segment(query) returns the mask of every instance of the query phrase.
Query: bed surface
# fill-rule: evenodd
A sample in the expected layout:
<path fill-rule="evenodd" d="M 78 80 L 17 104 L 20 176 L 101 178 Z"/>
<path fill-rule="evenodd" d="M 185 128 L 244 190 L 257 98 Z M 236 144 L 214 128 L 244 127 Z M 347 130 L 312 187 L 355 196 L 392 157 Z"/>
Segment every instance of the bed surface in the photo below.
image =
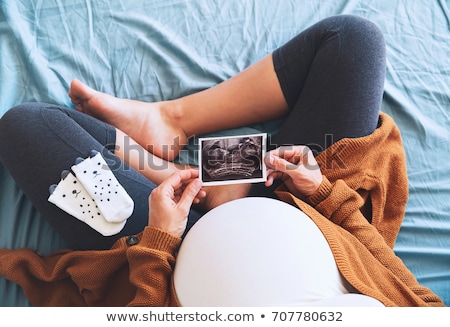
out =
<path fill-rule="evenodd" d="M 228 78 L 270 52 L 313 23 L 334 14 L 354 14 L 373 20 L 384 33 L 387 45 L 387 74 L 382 109 L 393 117 L 401 130 L 407 156 L 410 196 L 404 221 L 394 249 L 420 281 L 441 296 L 446 304 L 450 305 L 450 39 L 450 9 L 448 0 L 407 1 L 403 0 L 388 0 L 368 1 L 361 0 L 309 1 L 232 0 L 224 1 L 199 0 L 103 1 L 74 0 L 67 2 L 56 0 L 7 0 L 0 3 L 0 116 L 13 106 L 28 101 L 40 101 L 72 106 L 67 95 L 70 81 L 75 77 L 100 90 L 121 97 L 149 101 L 172 99 L 210 87 Z M 64 243 L 34 209 L 0 163 L 0 248 L 32 247 L 44 254 L 63 247 Z M 29 306 L 18 286 L 0 278 L 0 306 Z M 220 134 L 272 130 L 277 124 L 264 124 L 226 132 Z M 180 160 L 192 161 L 186 151 Z"/>

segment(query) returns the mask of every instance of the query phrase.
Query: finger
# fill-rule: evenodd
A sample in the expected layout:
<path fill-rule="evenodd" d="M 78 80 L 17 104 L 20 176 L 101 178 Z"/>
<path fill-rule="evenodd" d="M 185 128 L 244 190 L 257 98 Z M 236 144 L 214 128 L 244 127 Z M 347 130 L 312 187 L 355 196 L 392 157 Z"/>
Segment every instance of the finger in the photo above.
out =
<path fill-rule="evenodd" d="M 265 186 L 268 187 L 272 186 L 274 181 L 274 179 L 272 175 L 268 175 L 266 180 L 265 182 Z"/>
<path fill-rule="evenodd" d="M 200 191 L 202 186 L 202 182 L 198 179 L 193 179 L 187 186 L 182 194 L 180 199 L 178 203 L 178 205 L 183 211 L 188 212 L 197 195 Z"/>
<path fill-rule="evenodd" d="M 207 194 L 206 191 L 205 191 L 201 189 L 199 189 L 201 190 L 197 193 L 196 198 L 201 199 L 201 198 L 205 198 Z"/>
<path fill-rule="evenodd" d="M 186 170 L 179 170 L 174 173 L 168 177 L 165 181 L 160 184 L 159 187 L 163 187 L 168 186 L 175 190 L 180 188 L 183 184 L 183 181 L 188 180 L 190 176 L 190 172 Z"/>
<path fill-rule="evenodd" d="M 191 173 L 191 178 L 198 178 L 199 176 L 199 170 L 197 169 L 189 169 L 190 175 Z"/>
<path fill-rule="evenodd" d="M 179 170 L 174 173 L 175 174 L 179 177 L 178 178 L 179 182 L 188 184 L 191 180 L 198 178 L 199 174 L 199 171 L 195 169 L 186 169 L 184 170 Z"/>
<path fill-rule="evenodd" d="M 276 178 L 276 171 L 269 169 L 267 171 L 267 179 L 265 183 L 265 184 L 267 187 L 271 186 Z"/>
<path fill-rule="evenodd" d="M 282 158 L 273 155 L 269 155 L 267 166 L 271 169 L 277 171 L 284 172 L 282 173 L 287 173 L 290 171 L 297 169 L 298 165 L 290 162 Z"/>
<path fill-rule="evenodd" d="M 264 184 L 268 187 L 272 185 L 276 179 L 280 179 L 285 180 L 287 175 L 279 171 L 274 170 L 267 174 L 267 180 Z"/>
<path fill-rule="evenodd" d="M 200 203 L 202 199 L 206 197 L 207 194 L 205 190 L 200 189 L 200 190 L 196 196 L 193 201 L 194 204 L 196 204 Z"/>
<path fill-rule="evenodd" d="M 302 146 L 282 146 L 268 152 L 267 154 L 286 159 L 289 159 L 293 157 L 299 153 L 299 150 L 301 150 Z"/>
<path fill-rule="evenodd" d="M 197 194 L 197 195 L 194 200 L 193 203 L 197 204 L 201 202 L 200 201 L 206 197 L 206 192 L 202 190 L 200 190 Z"/>
<path fill-rule="evenodd" d="M 180 198 L 186 186 L 186 182 L 192 181 L 194 176 L 198 176 L 198 171 L 193 170 L 181 170 L 177 171 L 171 175 L 155 189 L 152 193 L 157 197 L 161 199 L 166 198 L 170 198 L 175 201 Z"/>
<path fill-rule="evenodd" d="M 303 164 L 306 168 L 311 169 L 320 169 L 320 168 L 312 151 L 309 151 L 305 157 L 303 159 Z"/>
<path fill-rule="evenodd" d="M 172 185 L 173 191 L 173 193 L 177 195 L 181 195 L 184 191 L 189 183 L 195 179 L 186 179 L 188 180 L 179 181 L 181 182 L 176 185 Z"/>
<path fill-rule="evenodd" d="M 294 146 L 283 146 L 269 152 L 267 158 L 271 155 L 277 157 L 282 158 L 291 163 L 298 165 L 308 160 L 309 157 L 312 152 L 309 147 L 301 145 Z"/>

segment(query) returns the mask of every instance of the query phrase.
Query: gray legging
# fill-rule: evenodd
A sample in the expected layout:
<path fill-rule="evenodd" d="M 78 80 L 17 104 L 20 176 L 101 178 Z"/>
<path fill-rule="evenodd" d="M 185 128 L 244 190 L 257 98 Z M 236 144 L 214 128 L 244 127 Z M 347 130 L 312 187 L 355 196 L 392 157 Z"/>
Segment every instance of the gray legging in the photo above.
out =
<path fill-rule="evenodd" d="M 148 218 L 148 197 L 155 185 L 119 160 L 112 152 L 115 144 L 115 129 L 111 126 L 74 110 L 44 103 L 26 103 L 11 109 L 0 119 L 0 159 L 33 204 L 73 249 L 107 249 L 120 237 L 138 233 L 146 226 Z M 291 111 L 279 131 L 271 140 L 270 148 L 285 144 L 308 144 L 317 155 L 333 143 L 345 137 L 360 137 L 372 133 L 377 125 L 384 85 L 385 67 L 385 46 L 383 36 L 374 24 L 362 18 L 342 15 L 329 18 L 314 25 L 274 52 L 273 59 L 279 81 Z M 104 237 L 86 225 L 48 202 L 49 186 L 58 182 L 62 171 L 70 168 L 77 157 L 87 157 L 92 149 L 102 153 L 116 176 L 135 202 L 134 212 L 121 232 L 114 236 Z M 262 184 L 256 184 L 250 194 L 274 196 Z M 192 209 L 188 219 L 190 227 L 201 215 Z"/>

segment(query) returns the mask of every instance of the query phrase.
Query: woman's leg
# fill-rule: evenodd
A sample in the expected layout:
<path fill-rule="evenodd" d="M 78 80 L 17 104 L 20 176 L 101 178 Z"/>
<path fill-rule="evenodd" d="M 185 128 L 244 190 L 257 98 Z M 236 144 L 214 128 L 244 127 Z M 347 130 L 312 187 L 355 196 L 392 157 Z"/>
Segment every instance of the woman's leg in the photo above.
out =
<path fill-rule="evenodd" d="M 308 144 L 316 154 L 344 137 L 357 137 L 369 134 L 376 128 L 384 85 L 385 65 L 385 48 L 383 35 L 374 24 L 362 18 L 342 15 L 326 19 L 312 26 L 282 47 L 229 80 L 207 90 L 172 101 L 151 104 L 119 99 L 91 89 L 75 80 L 69 93 L 74 103 L 79 104 L 79 110 L 101 118 L 130 133 L 138 121 L 143 122 L 135 131 L 148 131 L 143 133 L 131 134 L 137 142 L 152 151 L 154 146 L 167 149 L 154 152 L 164 157 L 176 155 L 188 137 L 214 131 L 287 116 L 279 132 L 271 141 L 270 148 L 285 144 Z M 249 186 L 241 185 L 227 193 L 243 195 L 242 189 Z M 260 196 L 265 187 L 260 185 L 251 193 Z M 219 193 L 218 203 L 225 201 Z M 152 132 L 159 134 L 153 137 Z"/>
<path fill-rule="evenodd" d="M 145 149 L 154 154 L 168 160 L 175 158 L 179 152 L 187 143 L 188 138 L 206 133 L 275 119 L 285 116 L 289 111 L 273 67 L 272 53 L 265 57 L 239 74 L 224 82 L 206 90 L 174 100 L 155 103 L 147 103 L 131 100 L 116 98 L 110 95 L 94 90 L 77 80 L 72 81 L 69 93 L 73 103 L 77 104 L 77 109 L 111 124 L 130 136 Z"/>
<path fill-rule="evenodd" d="M 383 36 L 378 28 L 368 20 L 359 17 L 342 15 L 329 18 L 314 25 L 274 52 L 273 56 L 275 69 L 283 92 L 290 109 L 290 113 L 269 145 L 270 150 L 282 145 L 304 144 L 309 146 L 316 155 L 334 143 L 344 138 L 362 137 L 372 133 L 377 126 L 384 87 L 385 69 L 385 44 Z M 279 185 L 279 181 L 268 189 L 263 185 L 253 185 L 249 195 L 274 197 L 273 190 Z"/>
<path fill-rule="evenodd" d="M 109 150 L 116 148 L 116 128 L 91 117 L 72 110 L 52 105 L 36 103 L 31 103 L 16 107 L 8 111 L 0 120 L 0 158 L 2 162 L 37 209 L 50 223 L 68 243 L 74 249 L 107 249 L 121 236 L 139 233 L 147 225 L 148 217 L 148 196 L 155 185 L 141 174 L 124 163 Z M 101 152 L 115 176 L 131 197 L 135 203 L 134 211 L 121 232 L 115 236 L 104 237 L 84 223 L 64 212 L 54 205 L 48 202 L 49 192 L 49 186 L 59 182 L 62 170 L 69 170 L 77 157 L 87 158 L 92 150 Z M 198 217 L 196 213 L 191 212 L 190 226 Z"/>
<path fill-rule="evenodd" d="M 382 32 L 371 22 L 360 17 L 343 15 L 329 18 L 314 25 L 274 52 L 274 64 L 285 98 L 291 109 L 289 115 L 272 141 L 272 148 L 285 144 L 308 144 L 317 155 L 334 142 L 347 137 L 361 137 L 372 133 L 377 125 L 384 87 L 385 73 L 385 44 Z"/>
<path fill-rule="evenodd" d="M 79 110 L 108 122 L 122 130 L 151 152 L 166 159 L 173 159 L 189 137 L 219 130 L 231 128 L 287 116 L 286 123 L 273 141 L 279 144 L 305 143 L 311 145 L 316 152 L 322 151 L 327 146 L 343 137 L 367 135 L 375 128 L 384 84 L 385 64 L 384 39 L 377 27 L 372 23 L 362 18 L 342 15 L 329 18 L 314 25 L 279 49 L 230 79 L 212 88 L 175 100 L 156 103 L 145 103 L 131 100 L 119 99 L 92 89 L 77 80 L 73 81 L 69 94 Z"/>

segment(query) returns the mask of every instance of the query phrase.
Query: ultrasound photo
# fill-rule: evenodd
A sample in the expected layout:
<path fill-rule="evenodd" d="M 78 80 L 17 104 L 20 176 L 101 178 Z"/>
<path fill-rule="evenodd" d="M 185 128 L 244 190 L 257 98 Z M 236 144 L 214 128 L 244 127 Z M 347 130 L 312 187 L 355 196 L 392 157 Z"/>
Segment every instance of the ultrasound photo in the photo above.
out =
<path fill-rule="evenodd" d="M 226 137 L 199 138 L 199 155 L 200 177 L 205 185 L 217 185 L 241 183 L 245 183 L 262 182 L 266 181 L 266 170 L 263 158 L 266 150 L 266 134 L 252 134 L 245 135 Z"/>

